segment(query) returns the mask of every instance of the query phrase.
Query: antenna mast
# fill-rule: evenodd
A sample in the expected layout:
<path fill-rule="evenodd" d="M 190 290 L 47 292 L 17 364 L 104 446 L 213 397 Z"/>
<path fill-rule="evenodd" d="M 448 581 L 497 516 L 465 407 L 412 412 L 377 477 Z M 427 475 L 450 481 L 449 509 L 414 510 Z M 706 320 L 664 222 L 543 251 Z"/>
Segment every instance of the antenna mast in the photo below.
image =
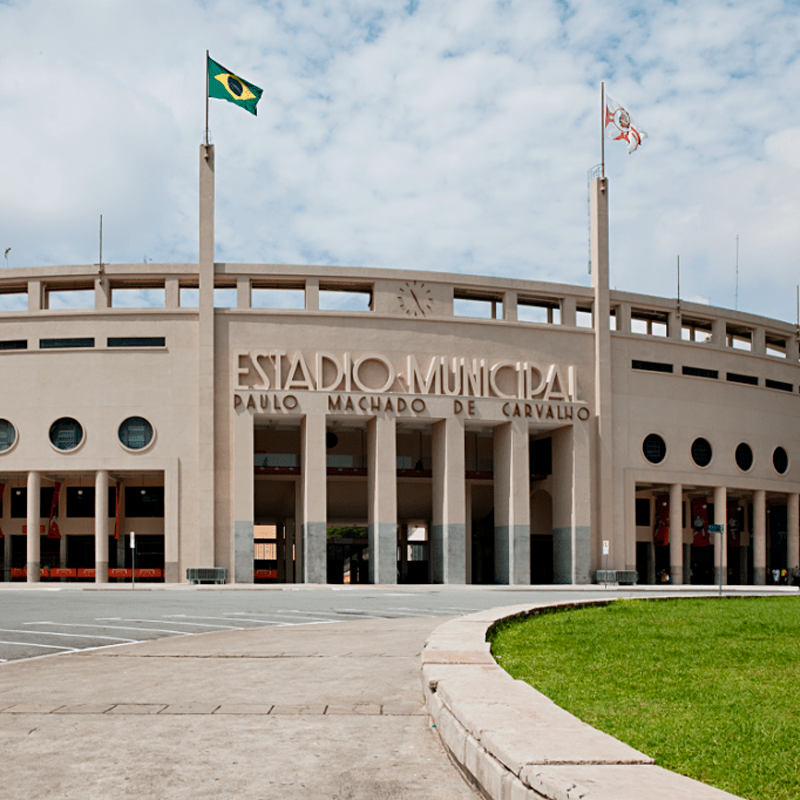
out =
<path fill-rule="evenodd" d="M 735 241 L 735 310 L 738 310 L 738 277 L 739 273 L 738 264 L 738 248 L 739 238 L 737 233 Z"/>

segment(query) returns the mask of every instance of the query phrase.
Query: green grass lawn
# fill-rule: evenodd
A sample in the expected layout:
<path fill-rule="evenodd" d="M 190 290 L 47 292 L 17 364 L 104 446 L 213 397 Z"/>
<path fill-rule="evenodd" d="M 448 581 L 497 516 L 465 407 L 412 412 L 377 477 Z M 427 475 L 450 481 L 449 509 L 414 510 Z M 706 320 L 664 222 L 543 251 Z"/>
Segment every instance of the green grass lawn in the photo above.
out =
<path fill-rule="evenodd" d="M 545 614 L 505 626 L 494 635 L 492 651 L 499 664 L 513 676 L 522 679 L 586 722 L 655 758 L 659 765 L 752 800 L 784 800 L 800 798 L 800 597 L 766 598 L 647 600 L 620 600 L 606 607 L 591 607 Z"/>

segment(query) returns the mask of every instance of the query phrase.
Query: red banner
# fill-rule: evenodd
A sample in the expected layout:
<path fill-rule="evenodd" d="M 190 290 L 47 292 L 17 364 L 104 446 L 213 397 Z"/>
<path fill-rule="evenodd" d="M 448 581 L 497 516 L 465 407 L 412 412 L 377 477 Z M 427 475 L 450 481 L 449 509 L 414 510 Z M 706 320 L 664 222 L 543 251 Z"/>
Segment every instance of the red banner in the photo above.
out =
<path fill-rule="evenodd" d="M 665 546 L 669 544 L 670 520 L 669 495 L 656 495 L 655 500 L 656 508 L 653 541 L 656 546 Z"/>
<path fill-rule="evenodd" d="M 728 546 L 732 546 L 736 547 L 740 546 L 741 523 L 740 514 L 741 509 L 738 505 L 738 501 L 734 500 L 727 500 L 726 519 L 727 541 Z"/>
<path fill-rule="evenodd" d="M 694 546 L 701 547 L 711 546 L 712 542 L 708 533 L 708 514 L 707 503 L 705 499 L 693 499 L 691 504 L 692 514 L 693 542 Z"/>
<path fill-rule="evenodd" d="M 55 482 L 51 506 L 50 516 L 47 528 L 47 537 L 50 538 L 60 539 L 61 537 L 58 524 L 56 520 L 58 512 L 58 504 L 60 492 L 62 484 L 59 482 Z"/>

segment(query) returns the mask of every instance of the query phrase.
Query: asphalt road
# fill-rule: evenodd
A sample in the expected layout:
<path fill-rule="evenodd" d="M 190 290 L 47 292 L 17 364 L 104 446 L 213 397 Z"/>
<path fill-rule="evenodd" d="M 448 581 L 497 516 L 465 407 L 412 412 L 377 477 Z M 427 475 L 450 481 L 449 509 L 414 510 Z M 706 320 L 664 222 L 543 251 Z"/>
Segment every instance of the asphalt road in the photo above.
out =
<path fill-rule="evenodd" d="M 204 588 L 113 590 L 88 590 L 60 586 L 37 589 L 4 589 L 0 593 L 0 662 L 169 637 L 266 626 L 294 626 L 363 619 L 459 616 L 500 606 L 559 598 L 586 597 L 586 591 L 513 589 L 506 587 L 290 587 L 274 590 L 232 590 Z M 592 591 L 592 597 L 617 595 L 613 592 Z"/>

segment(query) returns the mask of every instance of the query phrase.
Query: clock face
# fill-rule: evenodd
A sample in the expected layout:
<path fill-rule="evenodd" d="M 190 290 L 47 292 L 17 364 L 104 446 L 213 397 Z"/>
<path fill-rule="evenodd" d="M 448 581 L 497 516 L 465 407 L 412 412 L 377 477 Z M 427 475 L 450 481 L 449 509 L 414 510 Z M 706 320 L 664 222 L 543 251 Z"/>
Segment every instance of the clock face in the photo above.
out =
<path fill-rule="evenodd" d="M 424 282 L 414 281 L 406 281 L 398 289 L 397 297 L 401 310 L 407 315 L 413 317 L 423 317 L 429 314 L 433 307 L 433 301 L 430 288 Z"/>

